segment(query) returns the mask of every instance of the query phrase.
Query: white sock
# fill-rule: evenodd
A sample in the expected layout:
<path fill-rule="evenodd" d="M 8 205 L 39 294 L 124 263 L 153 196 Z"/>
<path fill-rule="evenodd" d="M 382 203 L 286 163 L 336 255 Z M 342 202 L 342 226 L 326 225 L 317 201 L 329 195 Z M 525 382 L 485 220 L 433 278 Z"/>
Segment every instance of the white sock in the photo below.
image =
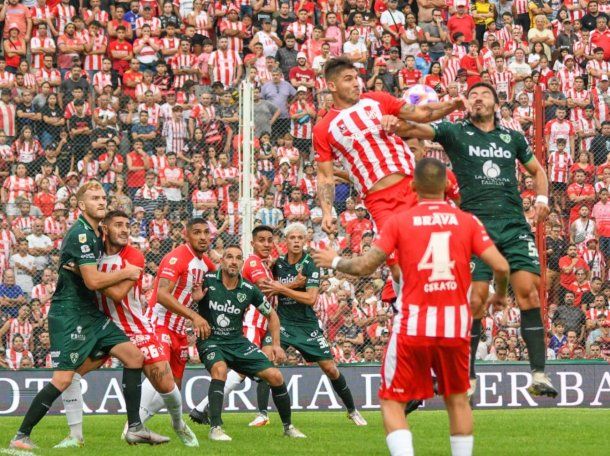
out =
<path fill-rule="evenodd" d="M 225 398 L 231 392 L 244 380 L 236 371 L 230 370 L 227 375 L 227 378 L 225 382 L 224 393 Z M 195 408 L 198 412 L 203 412 L 209 402 L 207 395 Z"/>
<path fill-rule="evenodd" d="M 466 436 L 461 435 L 459 436 L 450 436 L 451 452 L 452 456 L 471 456 L 473 452 L 473 448 L 474 438 L 472 435 Z"/>
<path fill-rule="evenodd" d="M 72 381 L 68 388 L 62 392 L 62 399 L 68 424 L 70 428 L 70 436 L 80 440 L 83 440 L 83 432 L 82 428 L 83 418 L 83 402 L 80 382 L 81 378 L 81 374 L 74 373 Z"/>
<path fill-rule="evenodd" d="M 145 379 L 142 384 L 141 393 L 140 420 L 144 423 L 154 416 L 157 412 L 163 408 L 164 403 L 163 399 L 160 395 L 154 388 L 148 379 Z"/>
<path fill-rule="evenodd" d="M 184 422 L 182 418 L 182 405 L 181 392 L 175 384 L 174 389 L 168 393 L 159 393 L 170 415 L 172 420 L 172 424 L 175 429 L 182 429 L 184 426 Z"/>
<path fill-rule="evenodd" d="M 386 442 L 388 447 L 390 451 L 391 456 L 413 456 L 414 452 L 412 442 L 412 435 L 410 431 L 406 429 L 400 429 L 390 433 L 386 437 Z"/>

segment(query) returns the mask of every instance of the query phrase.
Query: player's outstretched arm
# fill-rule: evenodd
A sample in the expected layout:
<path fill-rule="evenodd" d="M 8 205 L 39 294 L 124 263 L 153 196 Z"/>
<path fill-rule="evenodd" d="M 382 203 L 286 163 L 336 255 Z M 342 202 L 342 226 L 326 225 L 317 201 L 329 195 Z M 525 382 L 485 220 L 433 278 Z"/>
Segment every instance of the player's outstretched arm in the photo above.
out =
<path fill-rule="evenodd" d="M 527 171 L 532 177 L 534 181 L 534 186 L 538 196 L 535 201 L 536 218 L 538 222 L 543 222 L 548 216 L 550 211 L 548 204 L 548 178 L 545 170 L 536 157 L 534 157 L 526 163 L 524 165 Z"/>
<path fill-rule="evenodd" d="M 495 291 L 494 295 L 490 297 L 488 303 L 492 304 L 496 310 L 506 307 L 506 299 L 510 272 L 510 268 L 507 261 L 498 250 L 494 244 L 482 252 L 479 258 L 493 270 L 495 286 Z"/>
<path fill-rule="evenodd" d="M 332 215 L 332 210 L 335 198 L 335 186 L 333 166 L 333 161 L 324 161 L 318 162 L 317 179 L 318 196 L 323 215 L 321 228 L 328 233 L 333 232 Z"/>
<path fill-rule="evenodd" d="M 285 296 L 298 302 L 305 305 L 312 306 L 316 304 L 318 296 L 318 287 L 313 287 L 307 288 L 306 291 L 299 291 L 291 289 L 277 281 L 268 280 L 260 284 L 260 288 L 263 293 L 268 296 L 277 295 Z"/>
<path fill-rule="evenodd" d="M 99 291 L 117 284 L 125 280 L 137 280 L 141 273 L 142 269 L 127 262 L 125 268 L 111 272 L 102 272 L 97 270 L 97 265 L 93 264 L 86 264 L 78 266 L 78 271 L 82 277 L 86 287 L 90 290 L 95 291 Z M 64 268 L 71 270 L 70 268 L 67 264 Z"/>
<path fill-rule="evenodd" d="M 407 121 L 399 120 L 394 132 L 399 136 L 403 138 L 413 138 L 427 140 L 433 140 L 435 135 L 434 129 L 428 124 L 423 124 Z"/>
<path fill-rule="evenodd" d="M 457 109 L 465 109 L 465 101 L 461 98 L 457 98 L 452 100 L 444 102 L 432 103 L 424 105 L 419 105 L 405 104 L 401 109 L 398 115 L 399 118 L 406 121 L 412 121 L 420 123 L 426 123 L 435 121 L 441 119 Z"/>
<path fill-rule="evenodd" d="M 386 253 L 376 247 L 372 247 L 365 255 L 348 259 L 341 258 L 335 251 L 330 249 L 314 251 L 310 254 L 314 261 L 317 267 L 324 268 L 331 268 L 350 275 L 357 276 L 367 276 L 373 273 L 386 259 Z"/>

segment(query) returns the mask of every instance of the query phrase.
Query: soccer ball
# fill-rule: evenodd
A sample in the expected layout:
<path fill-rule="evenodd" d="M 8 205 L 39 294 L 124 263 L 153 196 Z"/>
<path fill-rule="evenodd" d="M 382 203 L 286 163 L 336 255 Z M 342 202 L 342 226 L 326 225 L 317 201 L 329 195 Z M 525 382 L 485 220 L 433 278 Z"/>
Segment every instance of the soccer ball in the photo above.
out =
<path fill-rule="evenodd" d="M 500 174 L 501 171 L 498 165 L 493 162 L 492 160 L 487 160 L 483 165 L 483 173 L 484 173 L 486 177 L 493 179 L 497 178 Z"/>
<path fill-rule="evenodd" d="M 423 105 L 440 101 L 439 100 L 438 95 L 434 89 L 426 85 L 422 84 L 417 84 L 407 90 L 403 95 L 403 99 L 412 105 Z"/>

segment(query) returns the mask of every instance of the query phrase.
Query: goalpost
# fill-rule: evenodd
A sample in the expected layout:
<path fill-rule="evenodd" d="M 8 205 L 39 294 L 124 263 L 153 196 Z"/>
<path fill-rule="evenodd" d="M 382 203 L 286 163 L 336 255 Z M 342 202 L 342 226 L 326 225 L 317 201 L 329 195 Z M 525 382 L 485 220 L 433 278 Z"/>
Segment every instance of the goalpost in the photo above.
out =
<path fill-rule="evenodd" d="M 253 207 L 254 205 L 252 189 L 255 182 L 255 174 L 253 171 L 256 164 L 253 158 L 254 142 L 253 84 L 249 81 L 243 81 L 240 86 L 239 93 L 240 107 L 239 118 L 240 116 L 238 153 L 240 158 L 239 166 L 240 176 L 240 204 L 242 221 L 241 228 L 241 245 L 245 259 L 251 252 L 251 234 L 254 224 L 254 220 Z"/>

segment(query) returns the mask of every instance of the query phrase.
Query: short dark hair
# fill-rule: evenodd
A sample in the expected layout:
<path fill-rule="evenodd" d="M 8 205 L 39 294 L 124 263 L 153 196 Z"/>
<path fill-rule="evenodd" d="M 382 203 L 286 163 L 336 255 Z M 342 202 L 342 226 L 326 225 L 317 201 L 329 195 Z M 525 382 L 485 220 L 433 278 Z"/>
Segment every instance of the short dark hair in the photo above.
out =
<path fill-rule="evenodd" d="M 273 235 L 274 232 L 273 228 L 267 225 L 258 225 L 253 229 L 251 234 L 252 234 L 253 239 L 257 234 L 261 232 L 269 232 Z"/>
<path fill-rule="evenodd" d="M 347 70 L 354 70 L 355 67 L 351 60 L 345 57 L 339 57 L 331 59 L 325 64 L 324 71 L 324 76 L 326 80 L 332 79 L 337 76 L 341 72 Z"/>
<path fill-rule="evenodd" d="M 227 245 L 224 249 L 225 254 L 227 251 L 228 250 L 232 248 L 237 249 L 243 252 L 243 251 L 240 245 L 235 243 L 234 243 Z"/>
<path fill-rule="evenodd" d="M 416 188 L 418 192 L 420 191 L 425 193 L 432 194 L 442 193 L 446 186 L 446 166 L 439 160 L 432 158 L 424 158 L 417 163 L 414 174 L 414 180 L 416 184 Z"/>
<path fill-rule="evenodd" d="M 207 223 L 204 219 L 200 217 L 196 217 L 196 218 L 189 219 L 186 224 L 186 229 L 188 230 L 192 229 L 192 227 L 198 224 L 203 224 L 207 225 Z"/>
<path fill-rule="evenodd" d="M 104 225 L 105 224 L 109 223 L 112 219 L 117 218 L 127 218 L 129 221 L 130 217 L 124 211 L 120 210 L 112 210 L 107 213 L 103 220 Z"/>
<path fill-rule="evenodd" d="M 495 103 L 499 104 L 500 101 L 496 90 L 493 86 L 485 82 L 477 82 L 470 87 L 467 92 L 466 94 L 467 98 L 473 89 L 480 87 L 484 87 L 491 91 L 493 95 Z"/>

